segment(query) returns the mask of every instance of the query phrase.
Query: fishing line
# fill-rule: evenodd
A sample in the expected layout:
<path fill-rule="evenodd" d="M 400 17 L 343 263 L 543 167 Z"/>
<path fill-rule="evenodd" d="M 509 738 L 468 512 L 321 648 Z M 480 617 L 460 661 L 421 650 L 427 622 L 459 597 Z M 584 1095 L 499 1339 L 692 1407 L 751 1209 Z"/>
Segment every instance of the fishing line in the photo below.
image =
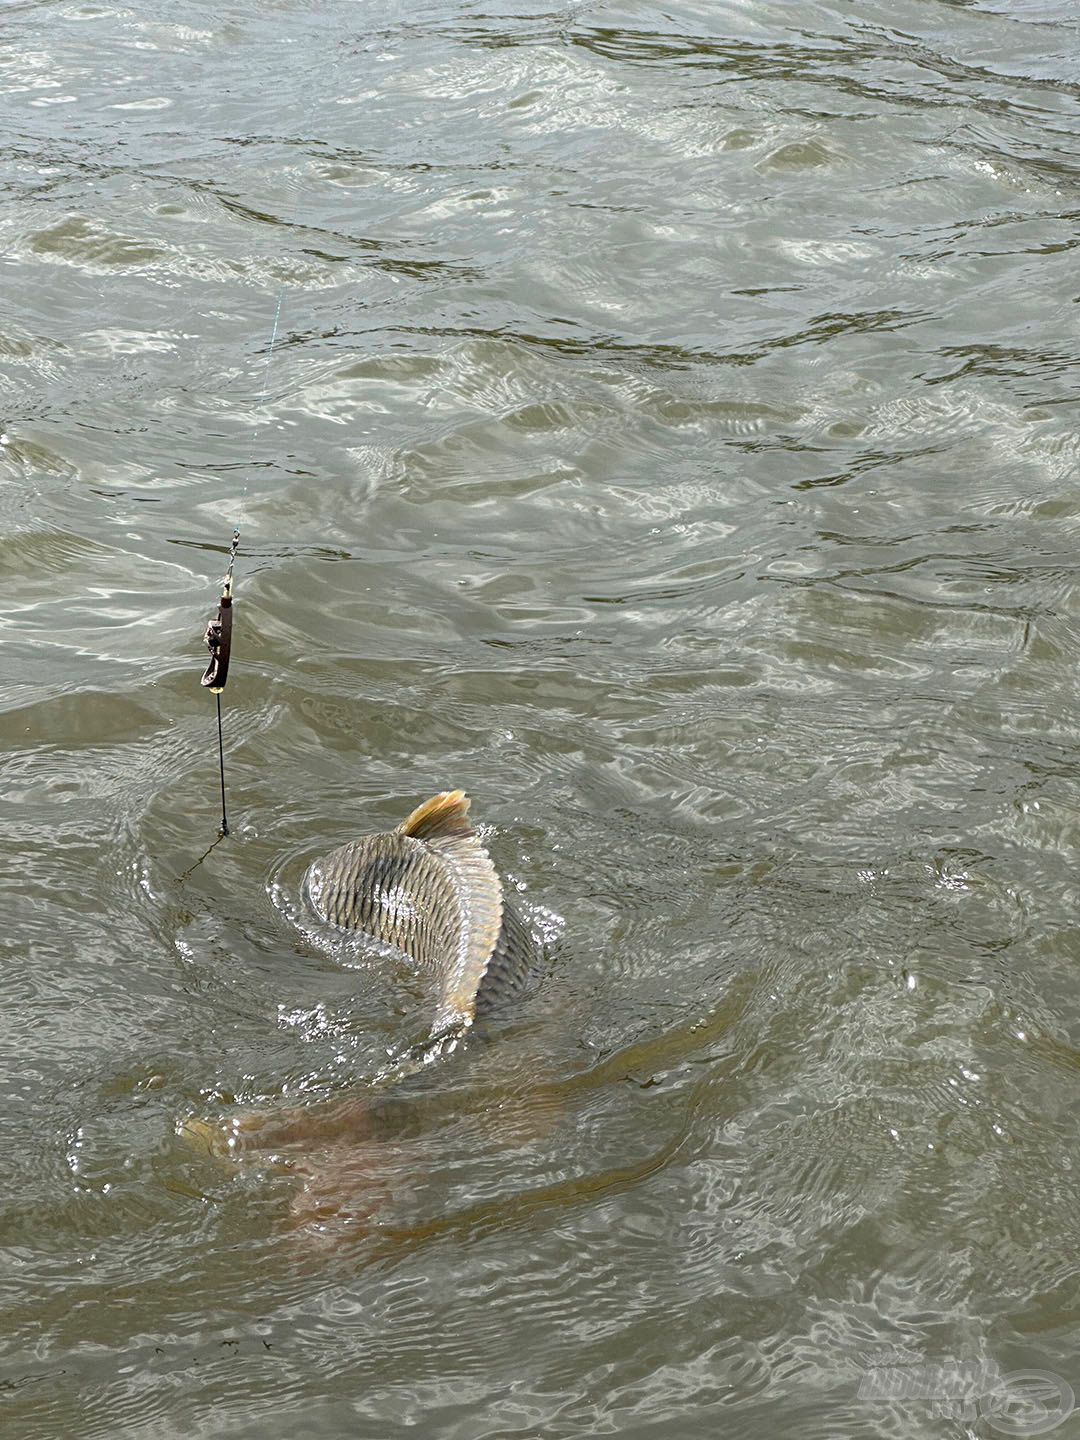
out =
<path fill-rule="evenodd" d="M 217 711 L 217 731 L 221 808 L 220 840 L 229 834 L 227 813 L 221 695 L 228 679 L 232 640 L 234 600 L 234 569 L 248 492 L 248 478 L 253 470 L 263 414 L 269 397 L 271 372 L 288 283 L 284 278 L 278 292 L 257 408 L 245 476 L 238 501 L 226 574 L 223 580 L 217 612 L 206 627 L 204 640 L 210 653 L 210 659 L 200 683 L 215 695 Z M 320 95 L 320 87 L 315 86 L 303 122 L 304 129 L 309 130 Z"/>
<path fill-rule="evenodd" d="M 225 777 L 223 728 L 221 696 L 227 682 L 231 655 L 234 603 L 234 568 L 240 540 L 240 530 L 248 488 L 246 478 L 240 496 L 217 613 L 206 626 L 204 641 L 210 653 L 210 658 L 200 682 L 215 695 L 221 807 L 219 839 L 229 835 Z M 271 369 L 288 281 L 283 281 L 277 297 L 261 390 L 256 404 L 260 418 L 269 395 Z M 257 418 L 253 433 L 245 475 L 249 475 L 253 467 L 261 421 Z"/>

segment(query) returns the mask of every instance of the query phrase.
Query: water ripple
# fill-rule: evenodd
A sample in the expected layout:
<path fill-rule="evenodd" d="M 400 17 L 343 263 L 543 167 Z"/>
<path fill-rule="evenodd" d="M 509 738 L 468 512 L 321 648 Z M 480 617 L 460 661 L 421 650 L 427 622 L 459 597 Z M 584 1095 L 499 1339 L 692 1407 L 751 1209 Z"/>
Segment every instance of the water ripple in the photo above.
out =
<path fill-rule="evenodd" d="M 20 0 L 5 9 L 0 179 L 7 307 L 0 333 L 0 563 L 7 670 L 0 681 L 6 912 L 0 1118 L 7 1162 L 0 1194 L 0 1405 L 19 1436 L 434 1435 L 937 1434 L 946 1415 L 864 1398 L 874 1354 L 1072 1374 L 1077 1052 L 1075 609 L 1077 22 L 1066 0 L 776 5 L 503 5 L 483 15 L 456 3 L 121 6 Z M 551 951 L 541 984 L 514 1015 L 405 1080 L 393 1064 L 426 1015 L 424 981 L 365 945 L 330 944 L 303 910 L 299 879 L 311 854 L 399 819 L 426 791 L 465 785 L 495 860 Z M 234 523 L 241 525 L 235 669 L 223 701 L 231 835 L 219 841 L 215 709 L 198 683 L 205 627 Z"/>

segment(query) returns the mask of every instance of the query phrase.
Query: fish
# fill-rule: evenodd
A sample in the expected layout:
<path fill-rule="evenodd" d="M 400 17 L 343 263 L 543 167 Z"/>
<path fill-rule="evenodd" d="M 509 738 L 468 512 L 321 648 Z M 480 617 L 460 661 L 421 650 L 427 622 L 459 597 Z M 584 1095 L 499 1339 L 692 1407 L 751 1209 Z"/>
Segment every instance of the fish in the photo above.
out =
<path fill-rule="evenodd" d="M 465 1033 L 474 1023 L 502 1009 L 525 992 L 541 958 L 539 946 L 505 890 L 499 874 L 469 818 L 470 801 L 462 789 L 439 792 L 415 808 L 394 831 L 361 836 L 311 863 L 303 885 L 308 906 L 325 925 L 364 933 L 399 950 L 438 978 L 439 990 L 430 1036 L 431 1041 Z"/>
<path fill-rule="evenodd" d="M 423 1112 L 423 1096 L 401 1086 L 445 1049 L 451 1051 L 474 1025 L 510 1005 L 530 988 L 543 959 L 542 949 L 513 903 L 469 816 L 470 801 L 461 789 L 438 793 L 414 809 L 395 830 L 361 836 L 311 863 L 302 884 L 305 901 L 324 926 L 361 933 L 392 946 L 438 978 L 438 994 L 428 1039 L 398 1055 L 392 1074 L 376 1082 L 368 1093 L 299 1106 L 236 1113 L 222 1122 L 189 1116 L 176 1127 L 185 1143 L 218 1160 L 236 1160 L 253 1151 L 274 1155 L 274 1163 L 300 1183 L 289 1206 L 293 1228 L 324 1230 L 337 1224 L 362 1234 L 381 1205 L 389 1205 L 409 1174 L 425 1174 L 424 1151 L 414 1132 Z"/>

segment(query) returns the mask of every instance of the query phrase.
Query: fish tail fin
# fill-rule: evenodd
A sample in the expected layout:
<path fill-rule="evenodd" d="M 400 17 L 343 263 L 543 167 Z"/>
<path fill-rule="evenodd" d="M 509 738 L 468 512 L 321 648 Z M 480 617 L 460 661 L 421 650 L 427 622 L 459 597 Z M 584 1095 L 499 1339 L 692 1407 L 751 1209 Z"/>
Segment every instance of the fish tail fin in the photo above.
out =
<path fill-rule="evenodd" d="M 470 801 L 463 791 L 459 789 L 437 794 L 413 810 L 398 828 L 400 832 L 420 840 L 457 836 L 470 839 L 475 833 L 468 819 Z"/>

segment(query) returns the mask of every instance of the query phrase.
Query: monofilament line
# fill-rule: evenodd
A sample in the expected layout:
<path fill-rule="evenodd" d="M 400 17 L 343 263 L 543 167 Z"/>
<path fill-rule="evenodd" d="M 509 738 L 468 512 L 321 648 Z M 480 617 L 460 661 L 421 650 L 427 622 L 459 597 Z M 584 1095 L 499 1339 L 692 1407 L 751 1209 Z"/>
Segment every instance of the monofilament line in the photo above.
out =
<path fill-rule="evenodd" d="M 249 479 L 254 466 L 258 440 L 261 429 L 262 418 L 270 393 L 271 372 L 279 331 L 284 302 L 290 282 L 286 271 L 286 278 L 282 279 L 278 292 L 265 364 L 263 372 L 261 392 L 258 397 L 254 428 L 252 434 L 250 450 L 233 528 L 239 531 L 247 496 Z M 301 134 L 310 132 L 316 109 L 325 92 L 324 78 L 320 72 L 317 83 L 312 85 L 308 104 L 301 121 Z M 294 67 L 290 64 L 286 68 L 290 74 Z M 287 42 L 286 48 L 291 48 L 291 42 Z"/>
<path fill-rule="evenodd" d="M 256 402 L 256 418 L 237 512 L 234 527 L 238 535 L 248 489 L 248 478 L 253 470 L 261 425 L 261 416 L 269 397 L 270 389 L 271 370 L 288 282 L 283 280 L 278 293 L 262 380 L 262 386 Z"/>
<path fill-rule="evenodd" d="M 221 821 L 221 836 L 227 836 L 229 832 L 226 809 L 226 794 L 225 783 L 221 699 L 221 691 L 216 693 L 217 711 L 217 727 L 218 731 L 220 786 L 222 812 Z"/>
<path fill-rule="evenodd" d="M 221 808 L 220 836 L 225 838 L 229 833 L 227 814 L 221 696 L 221 689 L 215 689 L 216 702 Z M 279 291 L 274 317 L 264 373 L 262 390 L 258 402 L 259 412 L 263 409 L 269 394 L 270 372 L 286 288 L 284 282 Z M 246 477 L 234 523 L 233 535 L 229 553 L 228 568 L 224 583 L 224 593 L 231 601 L 234 566 L 239 545 L 241 516 L 247 489 Z M 257 418 L 252 440 L 247 470 L 248 475 L 253 467 L 259 431 L 259 423 Z M 226 653 L 226 675 L 228 661 Z"/>

